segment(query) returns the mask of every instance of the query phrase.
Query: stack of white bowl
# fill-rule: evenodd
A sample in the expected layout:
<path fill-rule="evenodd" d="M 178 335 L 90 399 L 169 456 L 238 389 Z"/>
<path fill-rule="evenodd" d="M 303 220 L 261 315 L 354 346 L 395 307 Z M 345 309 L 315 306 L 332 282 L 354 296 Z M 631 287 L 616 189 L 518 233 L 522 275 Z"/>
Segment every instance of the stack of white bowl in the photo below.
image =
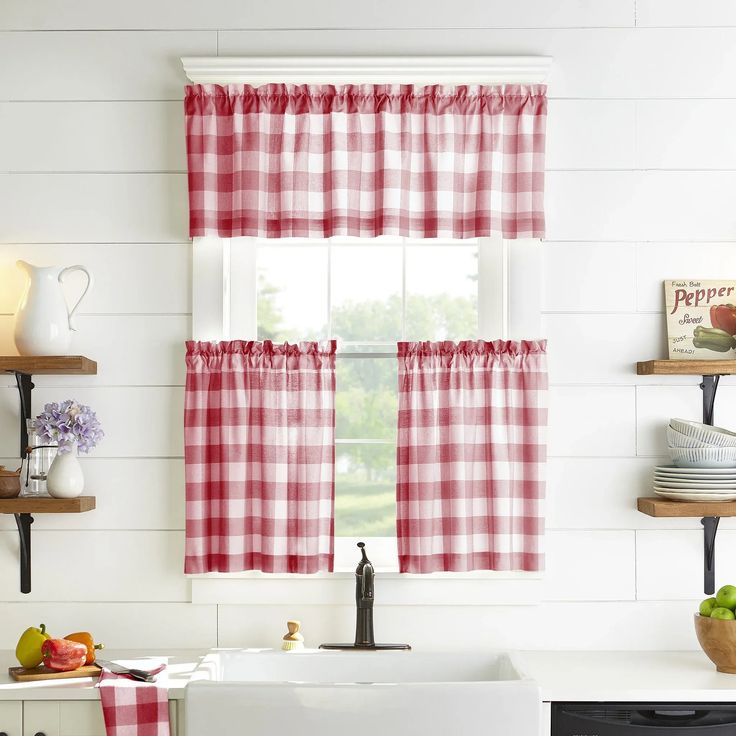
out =
<path fill-rule="evenodd" d="M 658 495 L 676 500 L 689 501 L 725 501 L 736 500 L 736 433 L 725 429 L 682 419 L 671 419 L 667 431 L 668 449 L 674 465 L 656 467 L 654 477 L 654 490 Z"/>

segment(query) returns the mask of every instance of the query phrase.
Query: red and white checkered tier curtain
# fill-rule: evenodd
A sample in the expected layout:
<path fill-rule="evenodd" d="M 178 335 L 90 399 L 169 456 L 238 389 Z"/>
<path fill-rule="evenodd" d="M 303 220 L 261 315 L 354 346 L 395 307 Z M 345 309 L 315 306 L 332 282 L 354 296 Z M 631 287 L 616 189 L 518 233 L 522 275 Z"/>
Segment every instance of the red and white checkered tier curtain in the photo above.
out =
<path fill-rule="evenodd" d="M 397 523 L 400 572 L 423 573 L 442 571 L 496 570 L 542 570 L 543 515 L 547 381 L 546 362 L 546 341 L 399 343 L 399 405 L 397 463 Z"/>
<path fill-rule="evenodd" d="M 237 341 L 216 343 L 187 342 L 185 409 L 186 534 L 185 573 L 256 571 L 279 573 L 311 573 L 333 569 L 334 505 L 335 343 L 306 342 L 296 345 Z"/>
<path fill-rule="evenodd" d="M 546 109 L 546 89 L 543 85 L 467 86 L 356 85 L 326 86 L 271 84 L 262 87 L 205 85 L 187 86 L 185 102 L 191 236 L 313 237 L 394 235 L 421 238 L 471 238 L 497 235 L 507 238 L 539 238 L 544 236 L 543 188 Z"/>

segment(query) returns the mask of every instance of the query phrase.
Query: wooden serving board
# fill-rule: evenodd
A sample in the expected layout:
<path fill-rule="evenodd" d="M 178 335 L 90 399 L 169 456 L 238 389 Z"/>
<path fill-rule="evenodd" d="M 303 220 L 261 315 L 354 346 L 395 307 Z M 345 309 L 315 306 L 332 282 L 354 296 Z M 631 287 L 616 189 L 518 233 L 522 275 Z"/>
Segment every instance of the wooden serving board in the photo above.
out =
<path fill-rule="evenodd" d="M 42 665 L 35 668 L 28 669 L 21 667 L 10 667 L 8 671 L 10 675 L 14 680 L 23 682 L 28 681 L 90 677 L 98 677 L 101 671 L 99 667 L 91 665 L 81 667 L 72 671 L 59 672 L 48 669 Z"/>

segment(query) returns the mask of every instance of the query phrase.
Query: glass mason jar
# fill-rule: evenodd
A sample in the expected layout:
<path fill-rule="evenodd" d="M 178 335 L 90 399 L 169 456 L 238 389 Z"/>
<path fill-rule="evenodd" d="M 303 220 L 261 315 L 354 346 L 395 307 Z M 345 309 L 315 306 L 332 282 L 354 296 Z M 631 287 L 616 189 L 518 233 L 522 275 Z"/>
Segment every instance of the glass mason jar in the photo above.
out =
<path fill-rule="evenodd" d="M 47 474 L 51 464 L 57 453 L 57 445 L 47 445 L 38 435 L 33 427 L 33 420 L 27 420 L 28 446 L 23 463 L 21 477 L 21 497 L 48 495 L 46 484 Z"/>

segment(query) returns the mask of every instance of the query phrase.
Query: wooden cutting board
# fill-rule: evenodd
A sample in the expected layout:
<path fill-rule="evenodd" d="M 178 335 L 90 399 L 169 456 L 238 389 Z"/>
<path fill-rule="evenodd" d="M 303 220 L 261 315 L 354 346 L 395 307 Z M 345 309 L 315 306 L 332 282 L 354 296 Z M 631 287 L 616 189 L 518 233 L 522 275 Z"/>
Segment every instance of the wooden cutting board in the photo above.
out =
<path fill-rule="evenodd" d="M 99 667 L 91 665 L 81 667 L 72 671 L 59 672 L 48 669 L 41 665 L 35 668 L 28 669 L 21 667 L 10 667 L 8 671 L 10 675 L 14 680 L 23 682 L 28 681 L 90 677 L 98 677 L 101 671 Z"/>

